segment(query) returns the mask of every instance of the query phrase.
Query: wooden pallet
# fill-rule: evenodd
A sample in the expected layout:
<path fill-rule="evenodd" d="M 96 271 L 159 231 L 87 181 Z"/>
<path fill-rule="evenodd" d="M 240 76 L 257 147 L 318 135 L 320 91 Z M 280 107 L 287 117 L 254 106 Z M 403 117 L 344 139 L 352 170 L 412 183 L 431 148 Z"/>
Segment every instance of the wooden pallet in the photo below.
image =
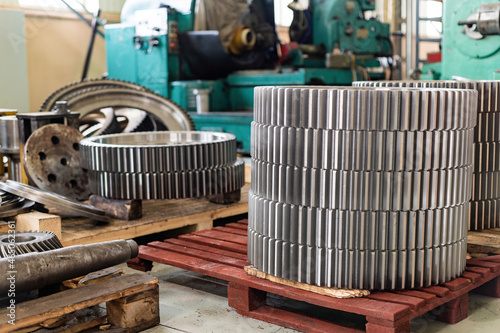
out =
<path fill-rule="evenodd" d="M 90 274 L 85 277 L 66 281 L 61 284 L 61 288 L 65 290 L 42 297 L 15 304 L 15 326 L 5 320 L 0 320 L 0 332 L 29 332 L 44 328 L 53 329 L 54 332 L 79 332 L 94 328 L 114 329 L 120 332 L 137 332 L 158 325 L 160 320 L 159 315 L 159 284 L 157 279 L 146 274 L 129 274 L 125 275 L 120 271 L 112 268 Z M 0 311 L 0 318 L 14 319 L 8 316 L 10 309 L 3 307 Z M 106 309 L 99 307 L 100 303 L 106 303 Z"/>
<path fill-rule="evenodd" d="M 489 229 L 477 231 L 469 231 L 467 240 L 468 252 L 475 256 L 500 255 L 500 228 L 495 228 L 493 229 Z"/>
<path fill-rule="evenodd" d="M 468 260 L 466 271 L 461 277 L 439 286 L 390 292 L 373 292 L 365 298 L 338 299 L 280 284 L 245 274 L 244 267 L 249 265 L 246 255 L 247 251 L 247 221 L 241 221 L 224 226 L 181 236 L 177 239 L 168 239 L 162 242 L 156 241 L 140 247 L 139 257 L 128 262 L 129 267 L 144 270 L 150 269 L 153 262 L 167 264 L 220 279 L 228 281 L 228 303 L 241 314 L 246 316 L 306 332 L 357 332 L 361 330 L 301 313 L 293 312 L 275 307 L 266 304 L 268 293 L 279 295 L 290 299 L 301 301 L 324 308 L 360 315 L 366 319 L 366 332 L 410 332 L 410 320 L 438 307 L 442 310 L 437 318 L 452 325 L 468 316 L 468 291 L 473 291 L 496 297 L 500 297 L 500 256 Z"/>
<path fill-rule="evenodd" d="M 251 185 L 247 184 L 241 190 L 241 200 L 235 204 L 224 205 L 213 203 L 204 198 L 194 199 L 164 200 L 153 200 L 143 201 L 143 215 L 140 219 L 128 221 L 116 220 L 108 224 L 97 224 L 88 218 L 63 218 L 62 225 L 62 242 L 63 246 L 81 245 L 119 239 L 128 239 L 162 232 L 188 226 L 194 226 L 191 231 L 208 229 L 212 228 L 214 220 L 248 213 L 248 192 Z"/>

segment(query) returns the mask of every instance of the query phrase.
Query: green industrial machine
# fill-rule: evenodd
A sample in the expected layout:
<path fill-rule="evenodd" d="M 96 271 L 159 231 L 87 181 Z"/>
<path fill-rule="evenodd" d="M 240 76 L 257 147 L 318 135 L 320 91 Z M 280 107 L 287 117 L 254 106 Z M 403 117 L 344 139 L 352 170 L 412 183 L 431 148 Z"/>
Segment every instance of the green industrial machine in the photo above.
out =
<path fill-rule="evenodd" d="M 390 58 L 393 52 L 389 25 L 373 19 L 365 19 L 364 12 L 375 9 L 375 0 L 311 0 L 308 9 L 301 9 L 294 0 L 288 7 L 295 13 L 290 33 L 292 44 L 280 46 L 276 33 L 273 0 L 253 0 L 241 22 L 241 27 L 236 27 L 229 48 L 221 43 L 219 31 L 195 31 L 195 8 L 203 1 L 205 7 L 222 1 L 208 0 L 191 0 L 188 11 L 177 10 L 173 1 L 152 1 L 128 0 L 125 5 L 128 14 L 122 13 L 122 23 L 106 26 L 106 46 L 108 73 L 109 78 L 124 80 L 140 84 L 172 100 L 190 112 L 198 130 L 215 130 L 236 133 L 242 152 L 250 152 L 250 124 L 252 120 L 253 90 L 256 85 L 350 85 L 354 80 L 386 78 L 378 57 Z"/>
<path fill-rule="evenodd" d="M 479 79 L 499 79 L 500 61 L 500 0 L 479 0 L 475 1 L 463 0 L 461 1 L 444 1 L 443 7 L 442 63 L 425 64 L 422 70 L 422 79 L 450 79 L 454 78 Z"/>

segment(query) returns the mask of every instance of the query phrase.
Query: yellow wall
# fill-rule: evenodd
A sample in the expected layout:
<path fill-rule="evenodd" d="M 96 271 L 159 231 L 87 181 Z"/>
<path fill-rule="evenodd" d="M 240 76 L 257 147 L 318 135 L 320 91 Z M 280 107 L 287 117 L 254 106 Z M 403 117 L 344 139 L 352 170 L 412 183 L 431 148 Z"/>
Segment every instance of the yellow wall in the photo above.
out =
<path fill-rule="evenodd" d="M 90 27 L 70 13 L 52 13 L 36 11 L 25 11 L 26 33 L 26 40 L 30 110 L 37 111 L 44 100 L 57 89 L 71 82 L 79 81 L 81 77 L 91 32 Z M 87 78 L 100 78 L 106 70 L 104 39 L 96 35 L 92 57 Z"/>

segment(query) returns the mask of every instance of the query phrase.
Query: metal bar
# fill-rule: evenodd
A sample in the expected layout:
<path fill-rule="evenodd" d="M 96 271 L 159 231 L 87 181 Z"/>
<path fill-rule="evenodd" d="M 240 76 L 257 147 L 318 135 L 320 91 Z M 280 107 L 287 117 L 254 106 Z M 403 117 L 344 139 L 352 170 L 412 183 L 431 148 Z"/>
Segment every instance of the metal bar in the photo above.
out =
<path fill-rule="evenodd" d="M 76 10 L 64 0 L 59 0 L 62 2 L 76 15 L 85 23 L 90 27 L 92 27 L 92 22 L 87 20 L 81 13 Z M 104 33 L 100 32 L 102 31 L 97 30 L 97 32 L 100 36 L 104 38 Z"/>
<path fill-rule="evenodd" d="M 441 42 L 442 39 L 440 38 L 419 38 L 418 41 L 423 42 Z"/>
<path fill-rule="evenodd" d="M 98 24 L 97 20 L 100 15 L 100 10 L 99 8 L 96 14 L 93 18 L 91 28 L 92 26 L 91 36 L 86 56 L 86 58 L 82 75 L 82 81 L 86 79 L 90 63 L 93 48 L 95 39 L 96 31 L 97 33 Z"/>

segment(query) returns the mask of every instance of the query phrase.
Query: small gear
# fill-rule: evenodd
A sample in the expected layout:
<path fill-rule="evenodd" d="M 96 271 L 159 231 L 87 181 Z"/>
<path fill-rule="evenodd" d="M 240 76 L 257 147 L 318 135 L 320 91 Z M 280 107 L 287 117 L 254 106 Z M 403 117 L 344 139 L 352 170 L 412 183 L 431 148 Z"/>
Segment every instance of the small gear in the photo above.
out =
<path fill-rule="evenodd" d="M 19 255 L 35 252 L 43 252 L 58 249 L 63 247 L 57 236 L 53 232 L 45 231 L 30 231 L 28 232 L 21 232 L 13 234 L 4 234 L 0 235 L 0 258 L 5 258 L 11 256 L 12 254 Z"/>

